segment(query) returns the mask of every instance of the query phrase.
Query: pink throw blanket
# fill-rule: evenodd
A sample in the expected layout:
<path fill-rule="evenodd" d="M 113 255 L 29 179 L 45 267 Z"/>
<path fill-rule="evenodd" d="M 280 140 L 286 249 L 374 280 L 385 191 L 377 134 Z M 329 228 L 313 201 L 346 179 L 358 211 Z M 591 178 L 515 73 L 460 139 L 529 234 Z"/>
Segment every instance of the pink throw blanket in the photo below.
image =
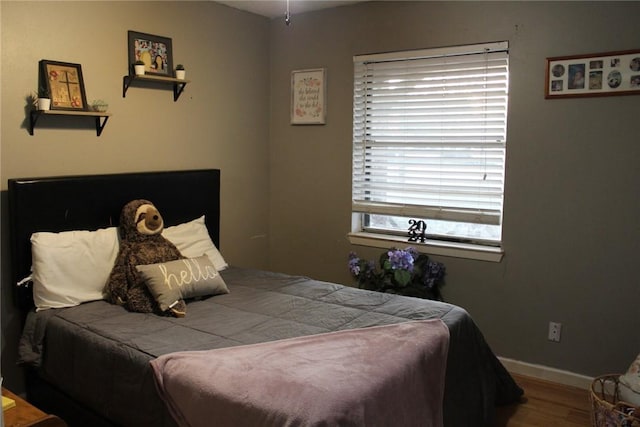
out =
<path fill-rule="evenodd" d="M 151 362 L 159 392 L 179 426 L 392 426 L 442 426 L 444 384 L 449 337 L 448 329 L 441 320 L 426 320 L 307 336 L 265 343 L 204 351 L 177 352 L 161 356 Z"/>

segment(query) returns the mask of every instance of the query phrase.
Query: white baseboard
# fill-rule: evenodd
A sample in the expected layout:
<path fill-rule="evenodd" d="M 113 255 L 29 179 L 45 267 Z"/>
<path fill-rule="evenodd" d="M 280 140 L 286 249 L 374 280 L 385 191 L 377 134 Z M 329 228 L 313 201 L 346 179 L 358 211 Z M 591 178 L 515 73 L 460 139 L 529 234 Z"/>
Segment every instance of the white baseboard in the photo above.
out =
<path fill-rule="evenodd" d="M 593 378 L 568 371 L 561 370 L 541 365 L 534 364 L 501 357 L 498 358 L 509 372 L 522 375 L 544 380 L 571 386 L 587 390 L 589 391 Z"/>

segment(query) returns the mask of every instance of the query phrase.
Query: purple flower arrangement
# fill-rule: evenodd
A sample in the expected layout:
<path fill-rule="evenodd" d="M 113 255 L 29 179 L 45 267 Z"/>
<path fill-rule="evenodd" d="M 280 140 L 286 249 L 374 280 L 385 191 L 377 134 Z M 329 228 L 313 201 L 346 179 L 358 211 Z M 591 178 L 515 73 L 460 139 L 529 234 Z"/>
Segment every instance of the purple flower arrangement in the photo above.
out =
<path fill-rule="evenodd" d="M 422 254 L 412 247 L 404 249 L 392 248 L 382 253 L 379 259 L 379 270 L 374 261 L 361 260 L 354 252 L 350 252 L 348 264 L 350 272 L 357 281 L 360 288 L 377 291 L 442 301 L 441 288 L 446 271 L 444 264 L 430 260 L 426 254 Z"/>

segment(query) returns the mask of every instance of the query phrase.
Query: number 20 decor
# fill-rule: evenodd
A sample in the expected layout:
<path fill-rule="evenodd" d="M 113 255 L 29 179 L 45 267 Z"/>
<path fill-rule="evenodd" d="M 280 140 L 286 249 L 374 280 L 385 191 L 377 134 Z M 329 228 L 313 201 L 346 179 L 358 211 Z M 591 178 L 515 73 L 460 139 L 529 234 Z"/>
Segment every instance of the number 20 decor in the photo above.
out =
<path fill-rule="evenodd" d="M 424 243 L 426 240 L 426 230 L 427 226 L 425 221 L 421 220 L 410 219 L 409 222 L 410 225 L 408 229 L 409 242 L 417 242 Z"/>

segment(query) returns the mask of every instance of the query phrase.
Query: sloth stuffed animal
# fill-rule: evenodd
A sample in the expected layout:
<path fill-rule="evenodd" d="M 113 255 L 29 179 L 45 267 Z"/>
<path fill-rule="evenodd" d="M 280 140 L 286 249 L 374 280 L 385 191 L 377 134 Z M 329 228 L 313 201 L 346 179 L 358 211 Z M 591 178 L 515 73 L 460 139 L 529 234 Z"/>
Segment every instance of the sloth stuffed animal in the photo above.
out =
<path fill-rule="evenodd" d="M 154 205 L 149 200 L 139 199 L 127 203 L 122 209 L 119 228 L 120 236 L 120 249 L 105 288 L 105 296 L 108 301 L 114 304 L 122 305 L 129 311 L 149 313 L 153 312 L 160 313 L 159 306 L 148 289 L 136 266 L 172 261 L 184 258 L 174 244 L 167 240 L 161 235 L 164 225 L 162 217 Z M 182 299 L 170 309 L 170 313 L 177 317 L 183 317 L 186 312 L 186 303 Z"/>

